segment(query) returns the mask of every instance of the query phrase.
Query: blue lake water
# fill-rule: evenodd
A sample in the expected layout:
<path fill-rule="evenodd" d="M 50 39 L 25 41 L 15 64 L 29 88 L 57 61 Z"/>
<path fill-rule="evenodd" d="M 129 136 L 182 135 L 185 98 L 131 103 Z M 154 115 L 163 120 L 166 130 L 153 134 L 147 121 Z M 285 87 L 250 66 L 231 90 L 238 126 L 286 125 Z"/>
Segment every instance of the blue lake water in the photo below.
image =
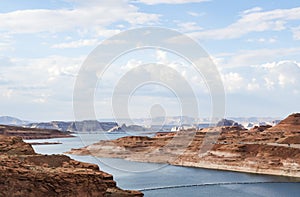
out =
<path fill-rule="evenodd" d="M 186 187 L 149 190 L 143 191 L 146 197 L 159 196 L 230 196 L 245 197 L 259 196 L 274 197 L 291 196 L 300 197 L 300 183 L 260 183 L 263 182 L 288 182 L 295 179 L 285 177 L 262 175 L 205 169 L 175 166 L 163 164 L 132 162 L 121 159 L 103 158 L 97 158 L 90 156 L 84 156 L 68 155 L 72 158 L 80 161 L 98 164 L 101 170 L 105 171 L 113 175 L 119 187 L 123 189 L 131 189 L 140 190 L 148 188 L 158 188 L 174 186 L 186 186 Z M 46 154 L 61 154 L 73 148 L 79 148 L 97 142 L 100 140 L 120 138 L 125 134 L 111 134 L 99 133 L 97 134 L 81 134 L 73 138 L 48 139 L 42 140 L 26 140 L 26 142 L 60 142 L 63 144 L 47 145 L 34 145 L 33 147 L 37 153 Z M 216 185 L 219 183 L 243 183 L 241 182 L 253 183 L 255 184 L 230 184 Z M 198 186 L 190 186 L 192 185 L 200 185 Z"/>

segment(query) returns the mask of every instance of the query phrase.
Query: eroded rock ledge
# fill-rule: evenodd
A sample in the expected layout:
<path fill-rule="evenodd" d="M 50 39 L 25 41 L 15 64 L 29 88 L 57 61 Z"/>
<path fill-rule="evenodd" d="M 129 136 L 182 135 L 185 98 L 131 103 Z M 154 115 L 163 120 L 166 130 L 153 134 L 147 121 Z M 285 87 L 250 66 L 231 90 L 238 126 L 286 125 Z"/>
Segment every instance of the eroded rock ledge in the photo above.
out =
<path fill-rule="evenodd" d="M 188 166 L 235 171 L 296 177 L 300 177 L 300 114 L 293 114 L 274 127 L 267 126 L 257 127 L 251 130 L 247 130 L 237 126 L 208 128 L 196 131 L 185 131 L 173 133 L 158 133 L 154 138 L 139 136 L 130 136 L 108 141 L 101 141 L 92 145 L 78 149 L 73 149 L 67 153 L 82 155 L 92 155 L 100 157 L 106 157 L 121 158 L 136 161 L 146 162 L 169 163 L 175 165 Z"/>
<path fill-rule="evenodd" d="M 17 126 L 0 125 L 0 135 L 11 136 L 18 136 L 23 138 L 24 139 L 41 139 L 58 138 L 62 138 L 73 137 L 70 132 L 63 132 L 58 130 L 50 129 L 44 129 L 32 128 L 28 128 Z"/>
<path fill-rule="evenodd" d="M 110 174 L 100 171 L 97 165 L 81 162 L 71 159 L 67 156 L 63 155 L 44 155 L 36 154 L 30 145 L 22 141 L 21 137 L 9 137 L 0 135 L 0 196 L 55 196 L 76 196 L 80 197 L 91 196 L 126 196 L 134 197 L 143 196 L 143 194 L 137 191 L 130 191 L 122 190 L 116 186 L 116 183 Z"/>

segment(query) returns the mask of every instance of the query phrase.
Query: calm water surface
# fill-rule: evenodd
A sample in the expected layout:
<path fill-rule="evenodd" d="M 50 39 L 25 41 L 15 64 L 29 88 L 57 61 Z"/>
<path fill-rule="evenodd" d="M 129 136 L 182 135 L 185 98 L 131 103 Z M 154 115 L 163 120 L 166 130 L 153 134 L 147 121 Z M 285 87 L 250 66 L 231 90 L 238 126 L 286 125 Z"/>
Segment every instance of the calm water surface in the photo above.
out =
<path fill-rule="evenodd" d="M 219 183 L 260 182 L 284 182 L 291 181 L 294 179 L 284 177 L 261 175 L 204 169 L 197 168 L 183 167 L 160 164 L 133 162 L 120 159 L 104 158 L 97 158 L 90 156 L 83 156 L 69 155 L 71 158 L 85 162 L 95 163 L 99 165 L 101 170 L 105 171 L 113 175 L 119 187 L 126 189 L 131 189 L 140 190 L 148 188 L 159 188 L 173 186 L 183 186 Z M 188 187 L 174 188 L 153 190 L 143 191 L 146 197 L 159 196 L 227 196 L 246 197 L 259 196 L 274 197 L 291 196 L 300 197 L 300 183 L 258 183 L 256 184 L 243 184 L 221 185 L 212 185 Z M 97 134 L 80 134 L 76 137 L 72 138 L 48 139 L 42 140 L 26 140 L 26 142 L 60 142 L 63 144 L 49 145 L 34 145 L 33 147 L 37 153 L 46 154 L 60 154 L 73 148 L 77 148 L 92 144 L 100 140 L 111 139 L 115 139 L 124 136 L 124 134 L 111 134 L 99 133 Z"/>

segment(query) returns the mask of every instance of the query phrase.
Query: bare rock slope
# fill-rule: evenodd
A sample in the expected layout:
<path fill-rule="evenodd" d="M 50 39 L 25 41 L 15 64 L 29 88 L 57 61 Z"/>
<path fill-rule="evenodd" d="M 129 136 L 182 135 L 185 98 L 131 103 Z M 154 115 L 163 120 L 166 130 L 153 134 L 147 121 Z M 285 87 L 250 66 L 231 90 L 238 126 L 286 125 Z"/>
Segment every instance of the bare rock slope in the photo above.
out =
<path fill-rule="evenodd" d="M 97 165 L 76 161 L 64 155 L 44 155 L 36 154 L 30 145 L 22 141 L 21 137 L 9 137 L 0 135 L 0 196 L 55 196 L 76 196 L 80 197 L 91 196 L 143 196 L 143 194 L 137 191 L 128 191 L 122 190 L 116 186 L 116 183 L 110 174 L 100 171 Z"/>

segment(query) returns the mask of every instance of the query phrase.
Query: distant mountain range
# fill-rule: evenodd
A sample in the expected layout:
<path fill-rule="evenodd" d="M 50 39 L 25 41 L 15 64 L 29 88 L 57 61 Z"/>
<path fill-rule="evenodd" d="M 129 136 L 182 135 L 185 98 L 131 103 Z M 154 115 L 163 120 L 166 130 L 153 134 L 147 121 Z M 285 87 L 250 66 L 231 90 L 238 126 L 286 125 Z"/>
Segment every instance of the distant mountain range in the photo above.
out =
<path fill-rule="evenodd" d="M 152 125 L 169 125 L 173 126 L 186 125 L 192 125 L 207 124 L 205 125 L 213 124 L 213 125 L 218 123 L 218 121 L 212 122 L 213 121 L 209 118 L 194 118 L 186 116 L 175 116 L 171 117 L 156 117 L 152 119 L 148 118 L 135 119 L 131 120 L 124 119 L 118 121 L 128 125 L 131 121 L 132 122 L 137 125 L 147 126 Z M 247 128 L 252 126 L 259 125 L 264 125 L 268 124 L 273 125 L 278 123 L 281 119 L 282 118 L 274 117 L 226 117 L 226 120 L 231 120 L 240 124 Z"/>
<path fill-rule="evenodd" d="M 194 118 L 186 116 L 171 116 L 167 117 L 156 117 L 152 119 L 148 118 L 143 118 L 128 120 L 130 119 L 123 119 L 119 120 L 119 122 L 127 124 L 127 125 L 133 122 L 134 124 L 139 125 L 162 125 L 160 124 L 169 125 L 185 125 L 202 124 L 206 124 L 215 123 L 215 125 L 218 121 L 214 122 L 209 118 Z M 241 124 L 251 123 L 255 124 L 264 123 L 270 123 L 277 122 L 282 119 L 281 118 L 275 117 L 226 117 L 227 120 L 232 120 Z M 106 121 L 110 120 L 111 121 L 110 119 L 106 119 Z M 105 119 L 104 119 L 100 121 L 105 121 Z"/>
<path fill-rule="evenodd" d="M 31 123 L 28 121 L 20 120 L 20 119 L 8 116 L 0 116 L 0 124 L 7 125 L 21 126 L 31 128 L 50 129 L 54 129 L 62 131 L 81 132 L 104 131 L 118 131 L 116 132 L 125 131 L 144 131 L 148 129 L 155 130 L 158 125 L 160 131 L 161 129 L 159 125 L 164 125 L 165 129 L 161 130 L 171 130 L 172 126 L 191 125 L 198 127 L 205 127 L 209 126 L 210 122 L 210 118 L 194 118 L 185 116 L 163 117 L 157 117 L 152 119 L 146 118 L 137 119 L 129 120 L 127 119 L 119 120 L 119 125 L 117 122 L 108 119 L 99 121 L 97 120 L 71 121 L 57 121 L 43 122 Z M 229 117 L 224 124 L 232 123 L 227 121 L 230 120 L 242 125 L 246 128 L 250 128 L 257 125 L 264 125 L 268 124 L 272 125 L 276 124 L 280 121 L 279 118 L 263 117 L 252 117 L 248 118 L 240 117 Z M 217 125 L 217 122 L 213 123 Z"/>
<path fill-rule="evenodd" d="M 0 116 L 0 124 L 4 125 L 19 126 L 25 125 L 30 123 L 29 121 L 25 121 L 14 117 L 8 116 Z"/>
<path fill-rule="evenodd" d="M 63 131 L 80 132 L 105 131 L 108 131 L 113 128 L 118 126 L 119 125 L 115 122 L 100 122 L 96 120 L 86 120 L 84 121 L 72 121 L 68 122 L 60 121 L 56 121 L 37 123 L 33 123 L 26 125 L 27 127 L 32 128 L 55 129 Z"/>

